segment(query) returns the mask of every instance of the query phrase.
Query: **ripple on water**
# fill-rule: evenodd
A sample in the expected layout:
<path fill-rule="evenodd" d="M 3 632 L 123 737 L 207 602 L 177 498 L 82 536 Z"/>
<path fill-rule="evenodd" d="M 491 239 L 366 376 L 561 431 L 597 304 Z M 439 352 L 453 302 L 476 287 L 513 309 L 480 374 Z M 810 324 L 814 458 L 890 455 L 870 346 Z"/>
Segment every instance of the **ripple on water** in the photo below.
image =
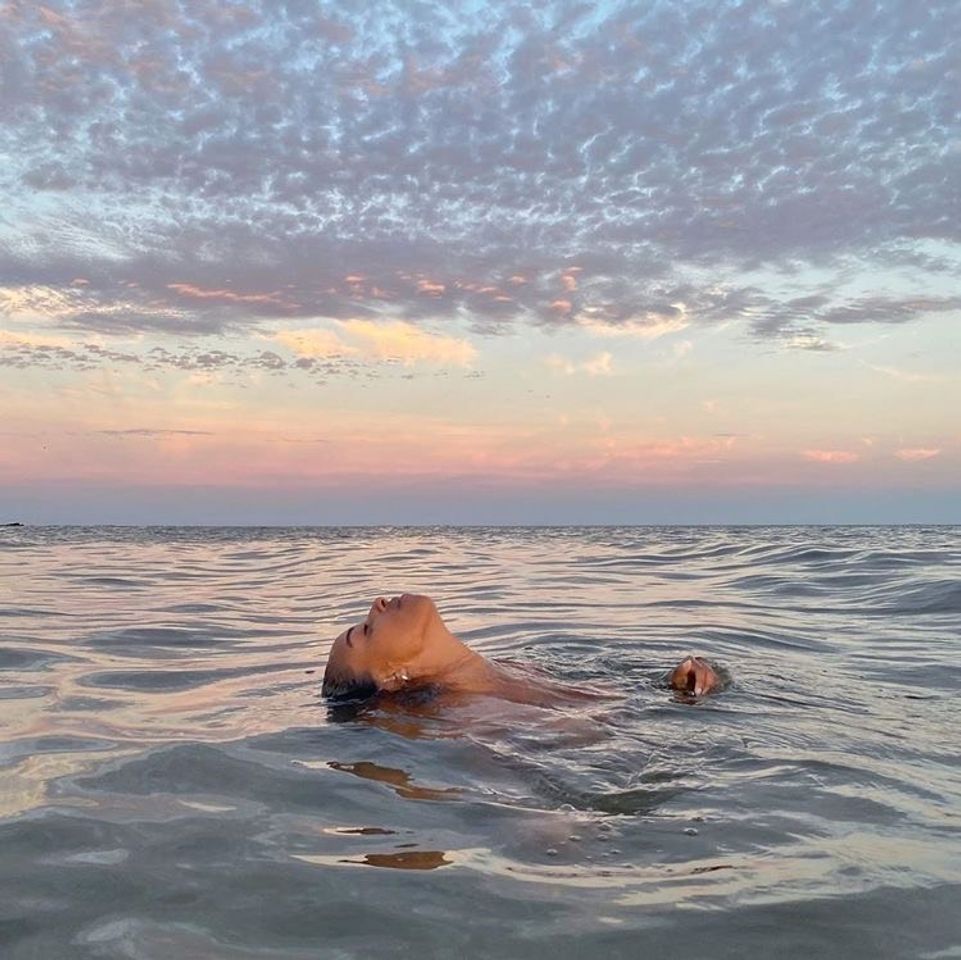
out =
<path fill-rule="evenodd" d="M 949 956 L 961 941 L 961 765 L 957 758 L 961 541 L 957 528 L 275 529 L 108 529 L 4 530 L 0 574 L 19 586 L 0 609 L 7 630 L 0 640 L 0 940 L 5 957 L 208 957 L 422 956 L 629 957 L 639 950 L 702 959 L 705 945 L 731 956 Z M 462 705 L 328 709 L 318 696 L 321 670 L 332 636 L 364 615 L 373 596 L 407 590 L 430 592 L 458 631 L 480 650 L 615 692 L 614 700 L 555 710 L 477 700 Z M 733 676 L 726 694 L 695 704 L 671 696 L 661 681 L 673 659 L 691 650 L 715 657 Z"/>

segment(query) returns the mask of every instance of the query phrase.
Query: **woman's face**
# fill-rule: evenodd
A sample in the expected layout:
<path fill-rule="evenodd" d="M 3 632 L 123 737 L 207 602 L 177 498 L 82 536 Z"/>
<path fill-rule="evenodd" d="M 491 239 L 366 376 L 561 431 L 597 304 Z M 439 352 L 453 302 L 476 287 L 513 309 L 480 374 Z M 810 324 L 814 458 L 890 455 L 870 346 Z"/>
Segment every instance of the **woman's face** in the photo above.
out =
<path fill-rule="evenodd" d="M 372 685 L 382 690 L 392 674 L 423 651 L 432 630 L 443 625 L 434 603 L 430 598 L 422 595 L 405 594 L 389 599 L 379 597 L 374 601 L 365 619 L 347 629 L 337 637 L 331 649 L 324 677 L 324 695 L 337 696 L 340 688 Z"/>

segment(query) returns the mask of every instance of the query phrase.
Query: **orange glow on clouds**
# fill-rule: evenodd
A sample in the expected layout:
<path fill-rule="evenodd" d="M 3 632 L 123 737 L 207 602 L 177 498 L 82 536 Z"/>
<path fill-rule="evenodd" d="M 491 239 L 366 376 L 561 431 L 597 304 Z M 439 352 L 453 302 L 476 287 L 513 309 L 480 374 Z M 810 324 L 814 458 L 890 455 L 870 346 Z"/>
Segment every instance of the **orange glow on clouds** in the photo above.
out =
<path fill-rule="evenodd" d="M 297 308 L 297 304 L 282 297 L 279 292 L 255 293 L 240 293 L 226 289 L 207 289 L 184 283 L 167 284 L 167 288 L 189 299 L 227 303 L 271 305 L 292 309 Z"/>
<path fill-rule="evenodd" d="M 16 347 L 20 346 L 27 347 L 59 347 L 68 348 L 72 345 L 72 341 L 66 337 L 52 336 L 44 334 L 21 332 L 15 333 L 0 329 L 0 347 L 7 346 Z"/>
<path fill-rule="evenodd" d="M 75 295 L 54 287 L 36 284 L 0 287 L 0 318 L 30 318 L 53 319 L 64 315 L 75 307 Z"/>
<path fill-rule="evenodd" d="M 600 337 L 631 337 L 643 340 L 653 340 L 671 334 L 681 332 L 690 325 L 682 310 L 680 317 L 668 317 L 652 314 L 632 318 L 615 323 L 604 321 L 601 311 L 587 307 L 577 318 L 578 325 L 591 334 Z"/>
<path fill-rule="evenodd" d="M 430 332 L 404 321 L 379 322 L 359 319 L 332 321 L 336 329 L 306 329 L 278 331 L 272 337 L 298 356 L 316 358 L 347 357 L 379 361 L 399 361 L 408 365 L 418 362 L 455 366 L 468 366 L 476 357 L 476 348 L 466 339 Z"/>

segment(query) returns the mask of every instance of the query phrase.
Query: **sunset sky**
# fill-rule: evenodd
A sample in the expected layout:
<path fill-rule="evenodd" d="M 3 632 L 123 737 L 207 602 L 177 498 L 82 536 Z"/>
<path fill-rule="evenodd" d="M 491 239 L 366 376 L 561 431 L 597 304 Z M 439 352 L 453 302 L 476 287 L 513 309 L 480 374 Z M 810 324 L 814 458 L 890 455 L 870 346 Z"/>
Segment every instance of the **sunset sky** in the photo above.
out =
<path fill-rule="evenodd" d="M 185 0 L 86 0 L 0 3 L 0 520 L 63 523 L 360 523 L 961 522 L 961 3 L 929 2 L 424 3 Z"/>

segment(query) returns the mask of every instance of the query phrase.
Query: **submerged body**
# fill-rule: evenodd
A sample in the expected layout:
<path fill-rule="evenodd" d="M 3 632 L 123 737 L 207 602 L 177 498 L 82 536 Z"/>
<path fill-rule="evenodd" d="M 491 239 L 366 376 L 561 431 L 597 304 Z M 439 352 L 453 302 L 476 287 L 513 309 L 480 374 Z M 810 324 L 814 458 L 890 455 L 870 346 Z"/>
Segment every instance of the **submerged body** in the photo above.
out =
<path fill-rule="evenodd" d="M 429 689 L 450 694 L 482 694 L 522 703 L 546 703 L 605 698 L 607 693 L 519 675 L 473 651 L 449 631 L 430 597 L 404 593 L 389 600 L 379 597 L 374 601 L 364 621 L 345 630 L 334 641 L 325 672 L 322 694 L 335 699 L 366 697 L 382 692 Z M 671 672 L 669 681 L 672 688 L 698 697 L 718 687 L 720 677 L 702 658 L 688 657 Z"/>

